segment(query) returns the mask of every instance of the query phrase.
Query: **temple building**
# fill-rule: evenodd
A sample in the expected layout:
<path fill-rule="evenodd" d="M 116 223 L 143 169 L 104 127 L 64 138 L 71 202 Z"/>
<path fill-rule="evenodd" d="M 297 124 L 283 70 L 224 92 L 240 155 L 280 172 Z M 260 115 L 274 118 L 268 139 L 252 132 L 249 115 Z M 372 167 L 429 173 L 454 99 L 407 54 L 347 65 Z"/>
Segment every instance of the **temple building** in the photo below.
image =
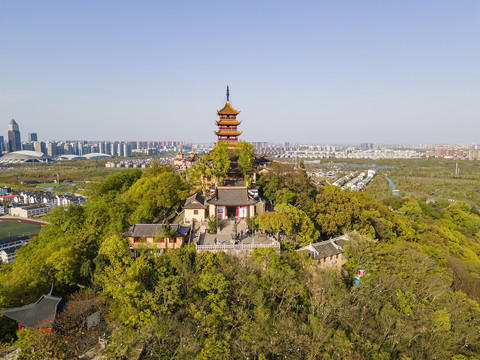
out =
<path fill-rule="evenodd" d="M 217 187 L 212 197 L 207 201 L 209 205 L 209 214 L 216 214 L 221 219 L 243 219 L 263 213 L 265 210 L 265 205 L 259 198 L 255 198 L 248 193 L 247 187 L 241 186 L 227 186 L 223 187 Z"/>
<path fill-rule="evenodd" d="M 184 211 L 184 221 L 190 224 L 194 221 L 200 222 L 205 221 L 211 216 L 215 216 L 222 220 L 228 219 L 233 220 L 244 219 L 265 213 L 265 201 L 261 199 L 255 186 L 249 188 L 249 184 L 245 183 L 244 176 L 239 167 L 238 156 L 234 151 L 229 151 L 230 169 L 222 183 L 210 189 L 210 193 L 205 197 L 195 194 L 187 198 L 183 207 Z M 241 121 L 237 121 L 236 117 L 240 112 L 236 110 L 231 106 L 229 98 L 230 96 L 229 88 L 227 85 L 227 98 L 225 106 L 217 112 L 219 119 L 216 123 L 219 129 L 215 133 L 219 139 L 216 145 L 223 142 L 228 144 L 228 150 L 234 150 L 238 143 L 238 136 L 242 134 L 237 128 Z M 255 172 L 268 161 L 262 159 L 252 158 L 253 171 L 252 176 L 255 180 Z"/>
<path fill-rule="evenodd" d="M 190 233 L 190 228 L 182 226 L 178 224 L 135 224 L 123 235 L 127 237 L 130 249 L 133 257 L 137 257 L 137 249 L 159 249 L 163 250 L 168 249 L 173 249 L 182 247 L 186 241 Z M 171 233 L 166 233 L 168 229 Z"/>
<path fill-rule="evenodd" d="M 231 105 L 229 99 L 229 88 L 227 85 L 227 100 L 225 106 L 221 110 L 217 111 L 217 115 L 219 116 L 219 120 L 215 122 L 218 127 L 218 131 L 213 132 L 218 136 L 218 142 L 224 142 L 228 143 L 228 149 L 234 149 L 238 141 L 238 136 L 243 133 L 237 130 L 237 126 L 240 125 L 241 121 L 237 121 L 236 117 L 241 112 L 234 109 Z"/>
<path fill-rule="evenodd" d="M 245 186 L 223 186 L 216 187 L 206 199 L 196 193 L 186 200 L 184 207 L 184 216 L 185 222 L 189 223 L 193 220 L 198 221 L 205 221 L 209 216 L 216 215 L 222 220 L 227 219 L 234 219 L 238 220 L 262 214 L 265 210 L 265 202 L 258 196 L 258 192 L 251 191 Z"/>
<path fill-rule="evenodd" d="M 191 167 L 197 163 L 200 159 L 200 158 L 197 153 L 196 154 L 193 150 L 187 157 L 182 151 L 179 151 L 176 155 L 173 164 L 176 169 L 185 170 Z"/>
<path fill-rule="evenodd" d="M 208 204 L 205 198 L 197 194 L 194 194 L 186 199 L 185 203 L 183 207 L 184 211 L 185 220 L 189 223 L 193 220 L 198 221 L 204 221 L 208 216 Z"/>
<path fill-rule="evenodd" d="M 33 329 L 41 329 L 47 331 L 52 331 L 55 319 L 58 313 L 62 312 L 65 308 L 66 300 L 54 290 L 53 284 L 49 293 L 41 296 L 35 303 L 30 304 L 20 307 L 0 310 L 0 314 L 1 314 L 18 322 L 19 331 L 26 328 Z"/>

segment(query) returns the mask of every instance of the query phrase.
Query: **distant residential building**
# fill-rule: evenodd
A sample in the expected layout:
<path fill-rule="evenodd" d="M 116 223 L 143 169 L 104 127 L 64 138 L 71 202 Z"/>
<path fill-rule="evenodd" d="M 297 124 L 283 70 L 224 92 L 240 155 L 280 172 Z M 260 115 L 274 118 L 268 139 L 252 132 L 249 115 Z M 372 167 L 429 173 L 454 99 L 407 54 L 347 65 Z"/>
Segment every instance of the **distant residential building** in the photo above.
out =
<path fill-rule="evenodd" d="M 360 147 L 362 150 L 366 150 L 373 149 L 373 143 L 362 143 L 361 142 Z"/>
<path fill-rule="evenodd" d="M 121 143 L 117 143 L 117 155 L 121 157 L 125 156 L 124 155 L 124 151 L 123 144 Z"/>
<path fill-rule="evenodd" d="M 127 143 L 124 143 L 123 146 L 123 156 L 126 157 L 131 157 L 131 145 Z"/>
<path fill-rule="evenodd" d="M 117 156 L 118 154 L 117 143 L 111 143 L 110 155 L 113 156 Z"/>
<path fill-rule="evenodd" d="M 47 142 L 46 147 L 46 151 L 48 156 L 53 157 L 57 155 L 58 155 L 57 148 L 57 147 L 56 143 L 52 142 Z"/>
<path fill-rule="evenodd" d="M 47 150 L 45 142 L 34 141 L 34 151 L 40 152 L 44 154 L 48 153 L 47 152 Z"/>
<path fill-rule="evenodd" d="M 16 250 L 23 246 L 21 245 L 17 245 L 19 246 L 9 248 L 2 250 L 0 250 L 0 262 L 4 264 L 7 264 L 13 262 L 13 261 L 16 257 Z"/>
<path fill-rule="evenodd" d="M 269 144 L 268 142 L 251 142 L 251 143 L 254 147 L 256 151 L 261 150 L 259 149 L 264 149 L 268 148 Z"/>
<path fill-rule="evenodd" d="M 9 124 L 8 129 L 8 150 L 9 152 L 20 151 L 22 150 L 21 145 L 21 137 L 18 125 L 14 119 L 12 119 Z"/>
<path fill-rule="evenodd" d="M 16 257 L 16 250 L 24 245 L 29 243 L 31 236 L 20 236 L 16 237 L 10 238 L 0 240 L 0 263 L 9 263 L 13 261 Z"/>
<path fill-rule="evenodd" d="M 12 192 L 10 187 L 4 186 L 5 187 L 0 187 L 0 196 L 2 196 L 10 194 Z"/>
<path fill-rule="evenodd" d="M 20 195 L 14 193 L 10 193 L 10 194 L 0 196 L 0 202 L 4 203 L 5 202 L 18 202 L 20 198 Z"/>
<path fill-rule="evenodd" d="M 37 133 L 28 133 L 28 142 L 34 142 L 38 141 L 38 138 Z"/>
<path fill-rule="evenodd" d="M 22 142 L 22 150 L 25 151 L 35 151 L 35 147 L 33 142 Z"/>
<path fill-rule="evenodd" d="M 48 204 L 33 204 L 35 205 L 31 205 L 25 206 L 12 208 L 9 213 L 14 216 L 17 216 L 25 218 L 32 217 L 38 217 L 43 215 L 47 213 L 51 210 L 51 206 Z"/>
<path fill-rule="evenodd" d="M 465 159 L 475 160 L 480 159 L 478 150 L 477 146 L 450 145 L 440 145 L 435 147 L 435 151 L 428 151 L 426 155 L 429 157 L 434 156 L 438 158 Z"/>

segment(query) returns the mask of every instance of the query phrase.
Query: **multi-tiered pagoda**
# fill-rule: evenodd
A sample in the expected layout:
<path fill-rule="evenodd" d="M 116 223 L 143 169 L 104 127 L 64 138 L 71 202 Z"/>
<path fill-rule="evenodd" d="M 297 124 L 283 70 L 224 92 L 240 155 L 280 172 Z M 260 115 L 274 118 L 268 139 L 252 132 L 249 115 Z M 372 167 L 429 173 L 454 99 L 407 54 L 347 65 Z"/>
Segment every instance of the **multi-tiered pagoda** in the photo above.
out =
<path fill-rule="evenodd" d="M 218 127 L 218 131 L 213 132 L 218 136 L 218 142 L 224 142 L 228 143 L 228 149 L 234 149 L 238 141 L 238 136 L 242 134 L 242 132 L 237 131 L 237 127 L 242 121 L 237 121 L 236 117 L 241 112 L 234 109 L 231 105 L 229 99 L 229 88 L 227 85 L 227 100 L 225 106 L 221 110 L 217 111 L 217 115 L 219 116 L 219 120 L 215 122 Z"/>

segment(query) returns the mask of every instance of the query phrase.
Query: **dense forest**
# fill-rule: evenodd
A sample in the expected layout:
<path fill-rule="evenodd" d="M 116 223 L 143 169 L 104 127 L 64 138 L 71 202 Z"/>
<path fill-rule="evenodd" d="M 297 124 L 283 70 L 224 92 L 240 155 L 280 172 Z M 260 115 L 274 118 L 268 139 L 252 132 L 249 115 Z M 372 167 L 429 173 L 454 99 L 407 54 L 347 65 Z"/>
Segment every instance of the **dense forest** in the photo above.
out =
<path fill-rule="evenodd" d="M 177 209 L 197 185 L 194 177 L 186 179 L 165 167 L 156 166 L 144 172 L 137 170 L 114 173 L 89 189 L 89 202 L 85 205 L 54 209 L 48 216 L 48 224 L 30 244 L 19 250 L 17 260 L 0 270 L 0 308 L 19 306 L 35 301 L 54 284 L 58 291 L 74 300 L 80 297 L 95 298 L 95 305 L 102 313 L 109 342 L 103 354 L 109 359 L 456 359 L 480 359 L 480 211 L 474 202 L 440 200 L 430 203 L 414 198 L 384 197 L 378 202 L 371 194 L 343 191 L 329 185 L 320 189 L 314 186 L 304 171 L 273 163 L 271 170 L 260 175 L 256 182 L 272 209 L 255 219 L 255 227 L 270 232 L 282 240 L 282 252 L 262 248 L 249 255 L 235 257 L 221 253 L 196 253 L 192 244 L 160 255 L 148 252 L 135 259 L 131 258 L 126 239 L 121 235 L 131 224 L 151 221 Z M 86 351 L 87 342 L 79 344 L 85 330 L 74 323 L 74 315 L 63 318 L 58 331 L 47 333 L 37 330 L 15 331 L 15 322 L 0 317 L 0 341 L 6 344 L 14 342 L 22 348 L 20 359 L 43 359 L 54 353 L 58 359 L 72 359 Z M 347 263 L 342 271 L 321 268 L 310 258 L 295 249 L 318 239 L 326 239 L 354 230 L 356 234 L 345 248 Z M 353 285 L 354 274 L 361 268 L 367 271 L 358 285 Z"/>

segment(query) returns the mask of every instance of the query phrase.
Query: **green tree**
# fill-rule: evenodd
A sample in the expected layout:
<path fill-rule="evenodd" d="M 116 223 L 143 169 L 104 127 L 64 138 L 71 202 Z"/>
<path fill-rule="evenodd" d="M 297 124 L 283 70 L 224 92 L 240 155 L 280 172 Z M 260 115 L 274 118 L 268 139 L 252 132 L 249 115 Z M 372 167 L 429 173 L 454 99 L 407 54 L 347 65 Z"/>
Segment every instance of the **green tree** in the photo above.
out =
<path fill-rule="evenodd" d="M 162 229 L 163 235 L 164 237 L 169 239 L 174 238 L 175 232 L 175 231 L 170 225 L 167 221 L 166 223 L 162 225 Z"/>
<path fill-rule="evenodd" d="M 231 168 L 228 146 L 227 142 L 219 142 L 214 150 L 210 152 L 210 156 L 212 160 L 211 165 L 211 173 L 215 179 L 218 184 L 222 184 L 227 174 Z"/>
<path fill-rule="evenodd" d="M 253 145 L 247 142 L 243 141 L 239 141 L 236 145 L 234 152 L 238 159 L 239 168 L 243 175 L 247 184 L 253 171 L 253 160 L 255 155 L 255 151 Z"/>
<path fill-rule="evenodd" d="M 285 213 L 277 212 L 266 211 L 266 212 L 258 216 L 255 221 L 260 230 L 269 231 L 276 235 L 277 241 L 279 238 L 281 232 L 287 235 L 291 234 L 293 227 L 293 223 L 289 217 Z"/>
<path fill-rule="evenodd" d="M 301 246 L 305 246 L 311 243 L 316 241 L 320 236 L 319 231 L 315 227 L 313 222 L 304 211 L 301 210 L 292 205 L 278 205 L 278 211 L 283 214 L 288 218 L 292 225 L 291 233 L 295 235 L 296 240 L 298 241 Z"/>
<path fill-rule="evenodd" d="M 212 171 L 209 161 L 211 155 L 206 154 L 195 164 L 187 170 L 189 178 L 189 180 L 194 182 L 199 182 L 202 190 L 203 195 L 206 196 L 208 188 L 208 180 L 211 175 Z"/>
<path fill-rule="evenodd" d="M 131 217 L 131 223 L 140 223 L 151 222 L 158 216 L 165 215 L 173 208 L 180 205 L 184 200 L 188 194 L 188 186 L 180 175 L 174 173 L 170 169 L 163 167 L 150 176 L 146 175 L 137 181 L 128 191 L 125 195 L 125 199 L 127 203 L 133 210 Z"/>
<path fill-rule="evenodd" d="M 219 222 L 219 218 L 214 215 L 211 215 L 208 220 L 208 225 L 209 233 L 214 234 L 216 235 Z"/>

